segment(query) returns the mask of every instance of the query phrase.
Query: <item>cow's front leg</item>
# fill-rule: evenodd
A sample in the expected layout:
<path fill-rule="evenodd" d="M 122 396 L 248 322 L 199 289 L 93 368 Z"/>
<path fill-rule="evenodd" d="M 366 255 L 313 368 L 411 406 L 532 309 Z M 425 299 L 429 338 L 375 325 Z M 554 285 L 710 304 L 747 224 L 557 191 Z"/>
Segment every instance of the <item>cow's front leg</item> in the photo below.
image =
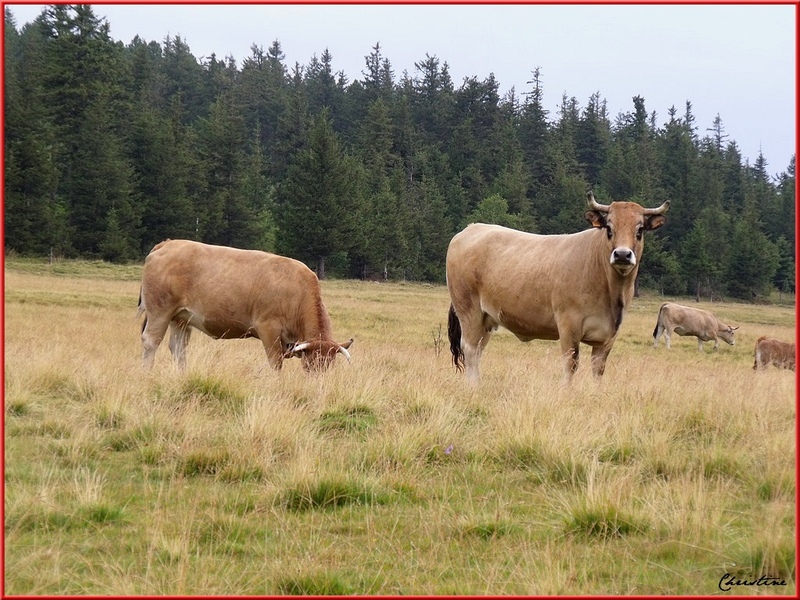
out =
<path fill-rule="evenodd" d="M 603 376 L 607 359 L 611 349 L 612 344 L 603 344 L 605 345 L 594 346 L 592 352 L 592 370 L 596 379 L 599 379 Z"/>
<path fill-rule="evenodd" d="M 565 378 L 564 379 L 565 383 L 569 384 L 579 365 L 579 341 L 570 337 L 562 337 L 560 340 L 561 351 Z"/>
<path fill-rule="evenodd" d="M 703 352 L 703 340 L 700 338 L 698 338 L 698 348 L 699 352 Z"/>
<path fill-rule="evenodd" d="M 265 350 L 268 362 L 273 369 L 280 370 L 282 367 L 285 351 L 282 334 L 283 330 L 279 322 L 263 322 L 253 328 L 259 340 L 260 339 Z"/>

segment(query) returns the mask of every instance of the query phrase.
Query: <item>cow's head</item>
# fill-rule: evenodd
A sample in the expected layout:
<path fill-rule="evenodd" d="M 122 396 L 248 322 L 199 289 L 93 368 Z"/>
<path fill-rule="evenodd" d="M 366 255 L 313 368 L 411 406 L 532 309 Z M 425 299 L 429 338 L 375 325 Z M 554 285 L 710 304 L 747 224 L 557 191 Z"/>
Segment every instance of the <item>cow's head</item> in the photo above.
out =
<path fill-rule="evenodd" d="M 730 345 L 735 345 L 734 333 L 740 326 L 732 327 L 729 325 L 722 325 L 717 334 L 721 339 Z"/>
<path fill-rule="evenodd" d="M 337 354 L 341 354 L 350 362 L 351 358 L 347 349 L 352 345 L 353 338 L 341 345 L 334 341 L 319 340 L 300 342 L 293 345 L 284 353 L 283 358 L 288 358 L 297 357 L 301 358 L 303 368 L 307 371 L 323 371 L 330 367 L 334 360 Z"/>
<path fill-rule="evenodd" d="M 603 205 L 596 202 L 593 191 L 587 193 L 589 209 L 584 215 L 593 227 L 605 229 L 609 245 L 610 263 L 617 273 L 625 277 L 635 270 L 643 249 L 643 232 L 660 228 L 665 222 L 664 216 L 670 205 L 669 199 L 658 208 L 652 209 L 644 208 L 635 202 L 615 202 L 610 205 Z"/>

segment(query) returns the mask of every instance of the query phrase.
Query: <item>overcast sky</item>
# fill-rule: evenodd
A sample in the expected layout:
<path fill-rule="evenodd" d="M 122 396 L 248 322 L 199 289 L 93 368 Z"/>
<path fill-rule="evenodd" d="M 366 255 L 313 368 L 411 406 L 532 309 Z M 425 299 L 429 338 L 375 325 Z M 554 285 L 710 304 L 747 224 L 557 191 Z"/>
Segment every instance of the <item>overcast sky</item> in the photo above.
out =
<path fill-rule="evenodd" d="M 633 110 L 633 96 L 643 96 L 648 112 L 657 112 L 657 125 L 663 124 L 672 105 L 683 115 L 686 101 L 691 101 L 699 135 L 704 136 L 718 113 L 729 139 L 736 141 L 744 158 L 752 164 L 762 149 L 770 175 L 785 171 L 796 148 L 796 5 L 244 5 L 105 5 L 95 5 L 95 13 L 108 20 L 112 38 L 128 44 L 137 34 L 146 41 L 163 42 L 167 36 L 181 36 L 196 57 L 233 57 L 240 66 L 254 44 L 267 50 L 274 40 L 280 41 L 287 67 L 305 64 L 328 48 L 334 71 L 343 71 L 349 80 L 362 79 L 366 57 L 379 42 L 382 56 L 390 61 L 397 81 L 406 70 L 412 77 L 416 75 L 414 64 L 429 54 L 447 63 L 456 88 L 468 76 L 482 80 L 493 72 L 503 95 L 514 87 L 518 96 L 530 89 L 531 71 L 540 66 L 546 108 L 555 120 L 563 93 L 578 100 L 581 109 L 595 91 L 607 100 L 610 117 Z M 43 5 L 9 5 L 19 27 L 40 15 Z"/>

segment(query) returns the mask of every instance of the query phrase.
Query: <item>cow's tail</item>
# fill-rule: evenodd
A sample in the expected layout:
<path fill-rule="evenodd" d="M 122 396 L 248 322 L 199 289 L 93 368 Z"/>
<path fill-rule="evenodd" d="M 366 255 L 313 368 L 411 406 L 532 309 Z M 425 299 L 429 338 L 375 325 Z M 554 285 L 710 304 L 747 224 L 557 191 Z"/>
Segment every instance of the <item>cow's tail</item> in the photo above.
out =
<path fill-rule="evenodd" d="M 464 370 L 464 355 L 461 346 L 461 338 L 462 332 L 460 322 L 454 308 L 451 303 L 448 316 L 448 334 L 450 342 L 450 347 L 453 358 L 453 363 L 458 372 Z"/>
<path fill-rule="evenodd" d="M 665 302 L 660 308 L 657 319 L 656 325 L 653 332 L 653 338 L 657 340 L 658 329 L 659 331 L 659 326 L 662 322 L 662 314 L 664 307 L 666 304 Z"/>
<path fill-rule="evenodd" d="M 137 319 L 143 314 L 146 316 L 142 325 L 142 333 L 147 325 L 147 319 L 146 308 L 143 297 L 141 287 L 140 289 L 139 298 L 138 302 L 137 311 Z"/>

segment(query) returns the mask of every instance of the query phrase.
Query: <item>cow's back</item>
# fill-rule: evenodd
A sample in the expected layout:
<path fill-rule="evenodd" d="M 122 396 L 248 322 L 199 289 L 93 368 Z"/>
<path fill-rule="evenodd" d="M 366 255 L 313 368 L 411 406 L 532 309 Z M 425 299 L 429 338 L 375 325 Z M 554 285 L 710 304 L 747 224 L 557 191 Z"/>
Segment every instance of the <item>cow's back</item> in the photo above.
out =
<path fill-rule="evenodd" d="M 671 325 L 676 327 L 676 331 L 680 334 L 679 330 L 684 330 L 689 333 L 712 333 L 716 331 L 717 327 L 717 318 L 711 313 L 703 309 L 687 307 L 679 304 L 671 303 L 664 303 L 661 308 L 660 314 L 664 316 L 665 324 Z"/>
<path fill-rule="evenodd" d="M 559 283 L 573 291 L 582 284 L 597 279 L 587 277 L 588 257 L 592 257 L 591 247 L 598 234 L 597 230 L 588 230 L 575 234 L 553 235 L 540 235 L 523 232 L 496 225 L 476 223 L 469 226 L 454 236 L 449 245 L 447 255 L 447 265 L 448 281 L 480 289 L 487 293 L 494 291 L 516 296 L 524 291 L 527 296 L 543 288 L 534 284 L 553 281 L 552 289 L 559 288 Z M 553 279 L 552 273 L 560 273 L 564 276 Z"/>

